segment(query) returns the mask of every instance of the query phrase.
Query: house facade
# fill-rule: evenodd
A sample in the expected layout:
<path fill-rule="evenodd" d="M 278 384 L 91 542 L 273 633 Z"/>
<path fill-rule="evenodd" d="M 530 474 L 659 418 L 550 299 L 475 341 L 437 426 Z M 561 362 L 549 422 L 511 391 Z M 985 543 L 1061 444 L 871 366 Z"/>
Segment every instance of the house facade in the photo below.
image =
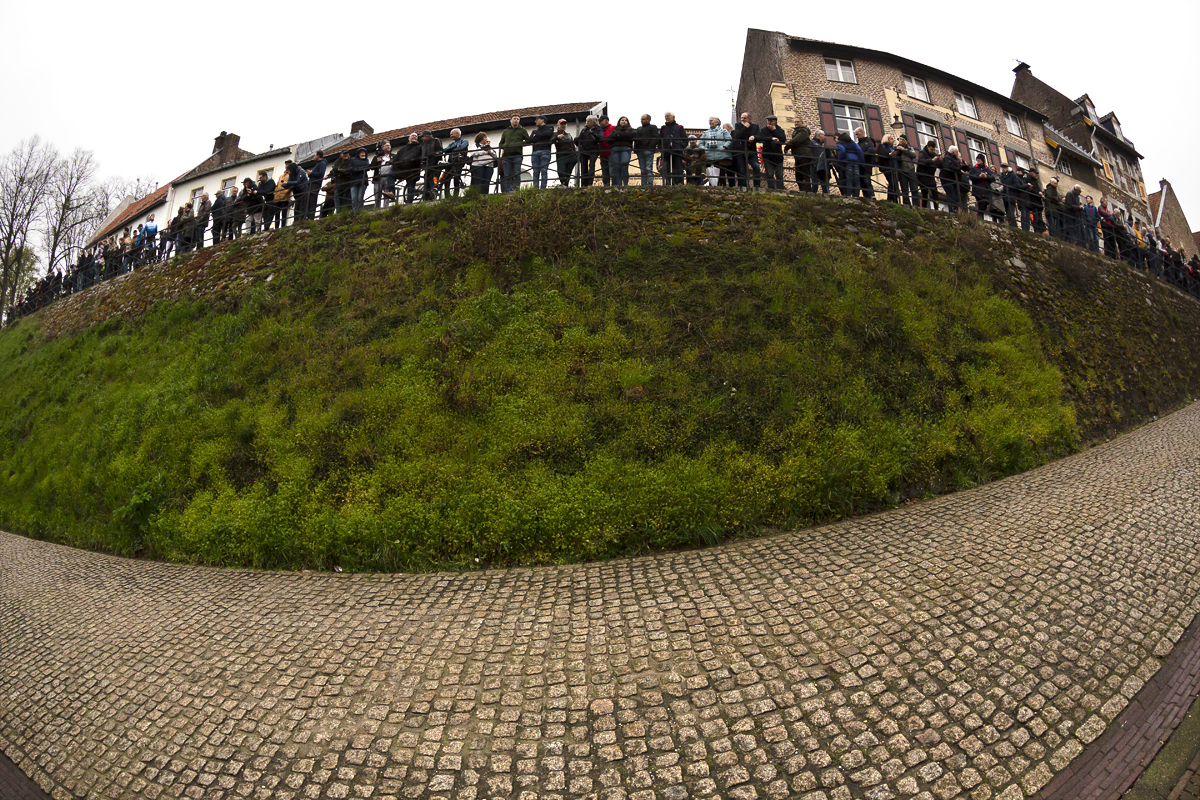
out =
<path fill-rule="evenodd" d="M 1142 157 L 1131 140 L 1127 138 L 1115 113 L 1099 115 L 1091 98 L 1086 94 L 1074 101 L 1034 76 L 1029 65 L 1021 62 L 1014 70 L 1015 80 L 1010 94 L 1013 100 L 1037 110 L 1047 117 L 1049 126 L 1077 143 L 1100 164 L 1095 170 L 1096 182 L 1100 195 L 1109 201 L 1110 206 L 1127 210 L 1144 225 L 1152 223 L 1140 161 Z"/>
<path fill-rule="evenodd" d="M 737 102 L 739 112 L 749 111 L 758 123 L 773 112 L 780 120 L 822 129 L 831 137 L 861 127 L 876 141 L 888 133 L 903 134 L 920 148 L 932 140 L 940 152 L 954 144 L 971 163 L 981 153 L 991 165 L 1038 167 L 1042 182 L 1048 181 L 1056 164 L 1055 145 L 1049 144 L 1043 126 L 1047 116 L 1019 101 L 936 68 L 886 52 L 786 35 L 782 33 L 750 29 L 747 38 Z"/>

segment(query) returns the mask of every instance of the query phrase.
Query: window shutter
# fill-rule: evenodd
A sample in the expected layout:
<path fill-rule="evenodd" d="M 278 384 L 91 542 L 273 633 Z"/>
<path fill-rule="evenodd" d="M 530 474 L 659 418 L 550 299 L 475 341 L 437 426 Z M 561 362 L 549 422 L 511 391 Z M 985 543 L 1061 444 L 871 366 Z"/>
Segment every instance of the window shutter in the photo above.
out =
<path fill-rule="evenodd" d="M 1102 163 L 1104 171 L 1105 176 L 1110 182 L 1113 181 L 1113 173 L 1110 164 L 1107 159 L 1102 157 Z"/>
<path fill-rule="evenodd" d="M 988 143 L 991 156 L 992 162 L 989 166 L 994 169 L 998 169 L 1001 161 L 999 147 L 996 142 L 989 140 Z"/>
<path fill-rule="evenodd" d="M 1015 151 L 1010 147 L 1006 147 L 1005 152 L 1008 166 L 1012 169 L 1016 169 L 1017 165 Z"/>
<path fill-rule="evenodd" d="M 829 136 L 836 138 L 837 134 L 836 125 L 836 121 L 833 110 L 833 105 L 831 101 L 826 99 L 818 99 L 817 102 L 821 129 Z"/>
<path fill-rule="evenodd" d="M 870 105 L 866 105 L 865 108 L 867 123 L 867 131 L 869 136 L 877 142 L 883 139 L 884 132 L 880 106 Z"/>
<path fill-rule="evenodd" d="M 943 140 L 942 149 L 943 154 L 949 147 L 954 145 L 954 139 L 953 132 L 950 126 L 942 122 L 940 126 Z"/>
<path fill-rule="evenodd" d="M 905 133 L 911 146 L 915 148 L 920 147 L 918 136 L 915 124 L 915 119 L 914 115 L 908 112 L 902 112 L 901 115 L 905 129 Z"/>
<path fill-rule="evenodd" d="M 974 158 L 971 154 L 967 144 L 966 135 L 964 131 L 956 129 L 954 132 L 957 138 L 956 143 L 959 149 L 959 157 L 966 163 L 974 164 Z"/>
<path fill-rule="evenodd" d="M 1147 193 L 1146 195 L 1145 186 L 1143 182 L 1139 181 L 1138 183 L 1139 193 L 1143 202 L 1148 202 Z"/>

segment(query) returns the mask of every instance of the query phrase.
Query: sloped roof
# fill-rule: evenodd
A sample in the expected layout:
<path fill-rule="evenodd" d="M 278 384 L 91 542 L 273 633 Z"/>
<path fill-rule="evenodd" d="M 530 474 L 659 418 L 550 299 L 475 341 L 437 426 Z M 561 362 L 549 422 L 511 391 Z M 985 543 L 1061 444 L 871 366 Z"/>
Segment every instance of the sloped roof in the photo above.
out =
<path fill-rule="evenodd" d="M 199 165 L 170 183 L 176 185 L 215 172 L 227 170 L 232 167 L 246 163 L 287 153 L 291 151 L 291 145 L 280 148 L 276 148 L 259 154 L 255 154 L 238 148 L 238 159 L 226 162 L 213 161 L 218 154 L 211 156 Z"/>
<path fill-rule="evenodd" d="M 545 114 L 548 122 L 552 123 L 551 117 L 557 115 L 587 113 L 603 102 L 593 101 L 548 105 L 496 111 L 422 123 L 392 130 L 372 133 L 354 141 L 347 141 L 325 150 L 326 157 L 348 149 L 355 149 L 359 147 L 368 147 L 385 140 L 394 140 L 415 132 L 419 133 L 424 130 L 439 131 L 492 122 L 505 122 L 513 116 L 529 118 L 541 113 Z"/>
<path fill-rule="evenodd" d="M 168 191 L 171 183 L 167 183 L 158 188 L 155 192 L 134 202 L 112 223 L 94 235 L 88 242 L 86 246 L 90 247 L 111 234 L 132 223 L 139 217 L 145 214 L 149 214 L 154 208 L 165 203 Z"/>
<path fill-rule="evenodd" d="M 1067 136 L 1046 122 L 1043 126 L 1044 135 L 1048 142 L 1054 145 L 1060 146 L 1079 158 L 1087 161 L 1095 166 L 1102 167 L 1102 162 L 1097 159 L 1090 153 Z"/>

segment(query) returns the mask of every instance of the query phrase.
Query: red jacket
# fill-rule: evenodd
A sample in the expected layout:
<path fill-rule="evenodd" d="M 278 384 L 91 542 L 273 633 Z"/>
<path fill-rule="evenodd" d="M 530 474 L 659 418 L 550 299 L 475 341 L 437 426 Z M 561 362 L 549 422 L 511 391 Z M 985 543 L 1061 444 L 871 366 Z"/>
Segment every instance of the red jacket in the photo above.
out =
<path fill-rule="evenodd" d="M 599 144 L 600 157 L 607 160 L 611 154 L 611 143 L 609 140 L 611 133 L 615 130 L 615 126 L 610 123 L 602 128 L 603 139 Z"/>

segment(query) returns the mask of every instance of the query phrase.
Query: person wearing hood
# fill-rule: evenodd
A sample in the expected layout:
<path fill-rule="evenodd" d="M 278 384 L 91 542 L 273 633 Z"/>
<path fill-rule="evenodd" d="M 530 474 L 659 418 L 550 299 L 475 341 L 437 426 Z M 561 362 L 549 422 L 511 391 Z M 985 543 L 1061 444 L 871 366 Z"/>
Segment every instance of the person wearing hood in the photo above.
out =
<path fill-rule="evenodd" d="M 862 148 L 848 133 L 843 131 L 837 138 L 837 162 L 839 175 L 838 184 L 841 195 L 845 197 L 859 197 L 861 190 L 861 171 L 864 161 L 864 154 Z"/>
<path fill-rule="evenodd" d="M 350 151 L 342 151 L 331 167 L 330 174 L 334 192 L 334 213 L 339 213 L 344 209 L 349 209 L 351 205 L 350 187 L 353 182 L 353 173 L 350 162 Z"/>

